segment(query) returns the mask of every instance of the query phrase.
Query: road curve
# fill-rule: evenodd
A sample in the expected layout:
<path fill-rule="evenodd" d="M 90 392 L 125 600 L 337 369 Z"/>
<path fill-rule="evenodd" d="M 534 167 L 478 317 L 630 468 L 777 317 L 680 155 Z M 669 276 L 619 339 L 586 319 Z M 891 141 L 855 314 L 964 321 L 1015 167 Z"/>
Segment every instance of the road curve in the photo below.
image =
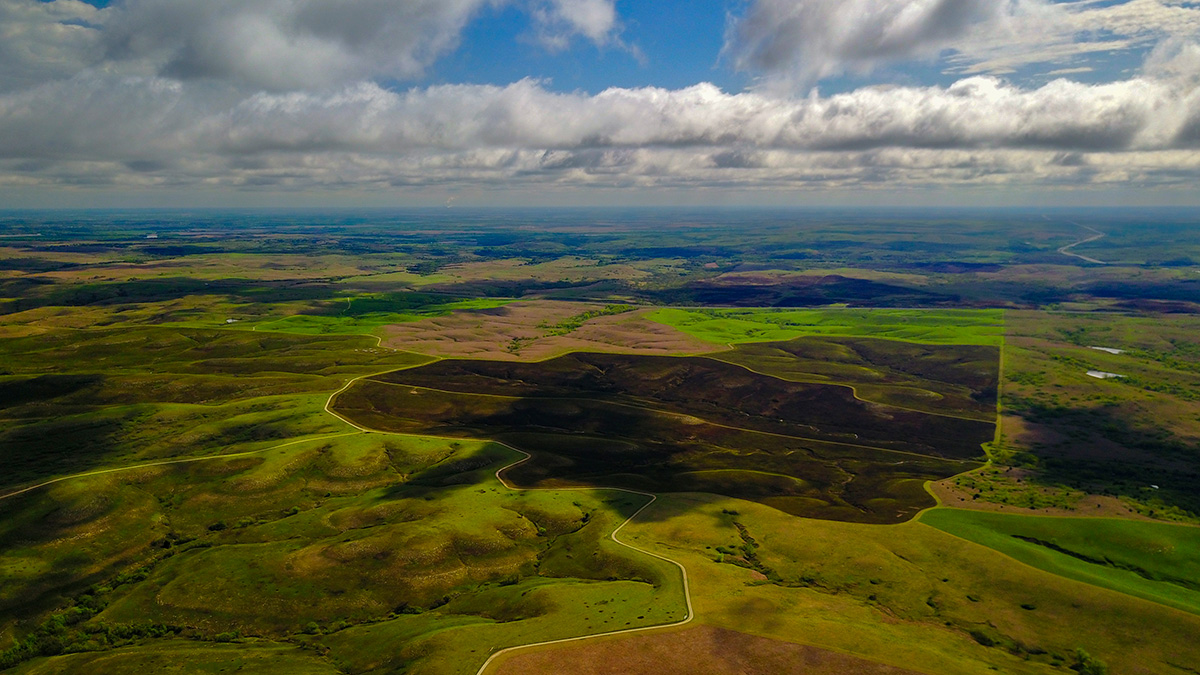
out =
<path fill-rule="evenodd" d="M 489 440 L 524 456 L 520 459 L 502 467 L 495 472 L 496 479 L 507 489 L 515 491 L 614 491 L 648 497 L 648 501 L 639 508 L 610 533 L 610 539 L 619 545 L 676 566 L 681 571 L 686 609 L 685 619 L 677 622 L 592 634 L 509 647 L 492 653 L 479 669 L 476 675 L 482 675 L 496 659 L 522 649 L 580 641 L 600 637 L 635 633 L 683 626 L 695 619 L 687 569 L 677 561 L 622 541 L 617 537 L 620 531 L 658 499 L 656 494 L 622 488 L 607 487 L 519 488 L 506 481 L 502 474 L 507 470 L 533 459 L 531 454 L 502 442 Z M 370 373 L 351 378 L 342 387 L 330 394 L 325 403 L 324 411 L 355 429 L 354 431 L 294 440 L 259 450 L 202 457 L 157 461 L 70 475 L 50 480 L 2 495 L 0 501 L 57 483 L 74 479 L 153 467 L 250 456 L 297 444 L 365 433 L 379 433 L 387 435 L 408 435 L 376 430 L 359 425 L 333 410 L 331 406 L 336 397 L 360 380 L 383 373 Z"/>
<path fill-rule="evenodd" d="M 491 442 L 523 455 L 522 458 L 500 468 L 494 474 L 501 486 L 513 491 L 614 491 L 648 497 L 648 501 L 610 533 L 610 539 L 616 543 L 637 552 L 675 565 L 681 571 L 686 611 L 685 619 L 677 622 L 586 635 L 508 647 L 492 653 L 477 671 L 477 675 L 482 675 L 496 659 L 523 649 L 580 641 L 599 637 L 628 634 L 681 626 L 690 623 L 694 618 L 694 613 L 687 570 L 680 562 L 621 541 L 618 537 L 620 531 L 658 499 L 656 494 L 615 487 L 519 488 L 505 480 L 503 473 L 532 459 L 532 454 L 497 440 Z M 358 376 L 350 380 L 341 388 L 330 395 L 325 406 L 326 412 L 362 432 L 398 435 L 361 426 L 331 408 L 335 398 L 360 380 L 378 375 L 378 374 Z"/>
<path fill-rule="evenodd" d="M 496 479 L 507 489 L 517 491 L 615 491 L 649 497 L 648 501 L 610 533 L 610 539 L 620 545 L 640 553 L 672 564 L 679 568 L 682 578 L 686 611 L 686 617 L 678 622 L 598 633 L 508 647 L 492 653 L 479 669 L 476 675 L 483 675 L 495 660 L 519 650 L 574 642 L 603 637 L 629 634 L 682 626 L 691 622 L 694 616 L 689 580 L 686 568 L 677 561 L 621 541 L 617 536 L 620 531 L 658 499 L 656 494 L 614 487 L 519 488 L 506 481 L 502 474 L 506 471 L 532 459 L 532 454 L 498 441 L 491 441 L 524 455 L 524 457 L 495 471 Z"/>

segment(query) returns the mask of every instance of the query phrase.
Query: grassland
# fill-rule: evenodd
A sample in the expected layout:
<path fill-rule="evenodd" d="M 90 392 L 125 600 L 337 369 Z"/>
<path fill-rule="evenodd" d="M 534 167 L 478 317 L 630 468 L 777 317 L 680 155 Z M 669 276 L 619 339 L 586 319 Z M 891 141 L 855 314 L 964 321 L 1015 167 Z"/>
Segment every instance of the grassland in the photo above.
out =
<path fill-rule="evenodd" d="M 582 646 L 560 646 L 550 649 L 528 650 L 506 660 L 496 671 L 499 675 L 573 673 L 580 675 L 606 675 L 610 673 L 660 673 L 664 675 L 688 675 L 694 673 L 713 675 L 772 675 L 778 673 L 803 673 L 807 675 L 915 675 L 916 671 L 872 662 L 834 651 L 746 634 L 727 629 L 703 626 L 684 630 L 608 640 L 600 638 Z"/>
<path fill-rule="evenodd" d="M 667 326 L 644 318 L 653 310 L 643 309 L 617 313 L 605 312 L 609 305 L 560 301 L 534 300 L 514 303 L 492 310 L 464 311 L 388 327 L 384 344 L 448 358 L 477 358 L 534 361 L 581 351 L 654 354 L 665 355 L 710 352 L 714 346 Z"/>
<path fill-rule="evenodd" d="M 159 637 L 246 644 L 249 654 L 232 653 L 222 667 L 268 645 L 299 641 L 346 645 L 330 659 L 354 668 L 375 657 L 388 665 L 435 672 L 471 672 L 475 661 L 459 651 L 428 647 L 453 633 L 455 645 L 475 644 L 479 663 L 493 647 L 523 643 L 531 635 L 558 637 L 666 622 L 682 612 L 678 572 L 665 563 L 641 556 L 606 539 L 608 532 L 646 501 L 628 494 L 584 491 L 521 492 L 505 489 L 491 474 L 520 455 L 494 444 L 355 433 L 250 456 L 163 466 L 69 482 L 0 502 L 4 518 L 4 611 L 69 602 L 34 633 L 36 653 L 96 652 L 68 658 L 70 664 L 127 662 L 133 670 L 163 648 L 154 640 L 149 650 L 105 651 Z M 392 635 L 368 650 L 355 642 Z M 135 571 L 114 574 L 132 563 Z M 404 649 L 390 648 L 403 638 Z"/>
<path fill-rule="evenodd" d="M 119 675 L 153 672 L 184 672 L 204 675 L 227 672 L 236 672 L 251 675 L 266 675 L 282 672 L 297 675 L 334 675 L 340 671 L 317 652 L 290 645 L 258 645 L 206 644 L 183 640 L 165 640 L 156 644 L 124 648 L 101 654 L 79 654 L 41 661 L 10 671 L 27 675 L 68 675 L 84 672 L 92 672 Z"/>
<path fill-rule="evenodd" d="M 780 640 L 800 642 L 924 672 L 965 675 L 986 672 L 1045 674 L 1070 672 L 1077 648 L 1110 665 L 1111 672 L 1138 674 L 1185 672 L 1200 660 L 1200 647 L 1195 642 L 1200 616 L 1012 562 L 1002 553 L 968 542 L 918 522 L 884 526 L 826 522 L 791 517 L 758 504 L 703 495 L 680 495 L 665 498 L 655 512 L 626 530 L 630 542 L 672 555 L 688 566 L 699 620 L 703 623 Z"/>
<path fill-rule="evenodd" d="M 932 502 L 922 483 L 952 474 L 964 506 L 1056 505 L 1066 514 L 1101 496 L 1153 518 L 1196 520 L 1200 324 L 1185 312 L 1200 308 L 1189 227 L 1166 228 L 1181 243 L 1167 250 L 1140 233 L 1145 220 L 1090 222 L 1110 235 L 1080 251 L 1113 264 L 1099 268 L 1056 252 L 1079 238 L 1078 227 L 1025 213 L 997 222 L 971 218 L 831 220 L 697 214 L 671 226 L 652 214 L 635 224 L 579 214 L 531 229 L 527 214 L 500 221 L 437 213 L 415 218 L 263 215 L 249 224 L 193 214 L 184 219 L 6 220 L 0 264 L 0 661 L 16 673 L 255 672 L 472 674 L 496 648 L 675 622 L 685 615 L 678 569 L 608 538 L 647 498 L 598 488 L 607 484 L 665 493 L 622 531 L 622 540 L 686 565 L 697 610 L 694 630 L 575 643 L 512 656 L 500 672 L 590 671 L 598 659 L 635 673 L 674 653 L 673 668 L 728 672 L 816 663 L 830 671 L 1060 674 L 1084 670 L 1081 647 L 1120 673 L 1188 673 L 1200 662 L 1195 529 L 1126 520 L 1011 518 L 941 508 L 907 520 Z M 991 436 L 996 400 L 1004 400 L 1003 429 L 987 467 L 965 475 Z M 552 489 L 508 490 L 494 474 L 520 457 L 514 446 L 535 456 L 503 474 L 514 485 Z M 1093 368 L 1127 376 L 1103 381 L 1085 376 Z M 1006 378 L 995 375 L 1001 346 Z"/>
<path fill-rule="evenodd" d="M 295 314 L 278 319 L 253 322 L 251 330 L 307 335 L 354 334 L 376 334 L 382 327 L 438 316 L 444 316 L 456 310 L 488 309 L 503 306 L 512 301 L 505 299 L 456 299 L 408 293 L 392 296 L 363 296 L 346 298 L 345 308 L 335 314 Z"/>
<path fill-rule="evenodd" d="M 1200 615 L 1200 527 L 1104 518 L 1061 518 L 980 512 L 941 508 L 924 512 L 919 521 L 954 535 L 995 549 L 1024 563 L 1055 574 L 1147 599 Z"/>
<path fill-rule="evenodd" d="M 977 500 L 996 501 L 1009 505 L 1069 508 L 1088 495 L 1106 496 L 1146 516 L 1188 522 L 1200 522 L 1200 454 L 1200 346 L 1195 337 L 1200 324 L 1190 315 L 1104 315 L 1073 313 L 1010 312 L 1005 350 L 1004 414 L 1001 441 L 994 449 L 997 460 L 1020 470 L 1016 472 L 992 472 L 964 479 L 964 486 Z M 1125 377 L 1102 380 L 1086 375 L 1091 370 L 1119 373 Z M 1120 350 L 1112 354 L 1092 347 Z"/>
<path fill-rule="evenodd" d="M 921 343 L 999 346 L 1002 342 L 1004 325 L 1003 313 L 999 311 L 950 310 L 850 309 L 776 310 L 682 309 L 659 309 L 650 315 L 650 319 L 664 323 L 703 340 L 716 344 L 782 341 L 804 336 L 845 336 L 883 338 Z"/>
<path fill-rule="evenodd" d="M 6 470 L 0 477 L 0 488 L 12 488 L 48 477 L 148 461 L 252 450 L 294 438 L 343 431 L 346 426 L 322 413 L 328 393 L 355 376 L 427 361 L 428 357 L 376 348 L 370 338 L 344 337 L 310 338 L 236 331 L 147 327 L 134 329 L 54 330 L 37 335 L 4 340 L 0 347 L 4 359 L 0 387 L 0 438 L 6 449 Z"/>
<path fill-rule="evenodd" d="M 584 493 L 513 493 L 496 484 L 490 473 L 519 455 L 501 447 L 473 442 L 365 435 L 324 411 L 330 393 L 352 377 L 427 361 L 427 357 L 377 348 L 370 339 L 160 326 L 130 329 L 56 330 L 5 341 L 7 376 L 3 378 L 6 492 L 69 473 L 92 473 L 0 501 L 0 566 L 7 580 L 0 595 L 0 652 L 21 663 L 30 655 L 82 652 L 62 660 L 29 662 L 31 668 L 138 670 L 163 659 L 162 640 L 187 638 L 200 644 L 176 650 L 186 656 L 211 641 L 244 643 L 246 653 L 229 646 L 196 655 L 197 663 L 253 667 L 268 652 L 297 665 L 310 655 L 283 648 L 299 637 L 366 626 L 376 631 L 399 626 L 414 644 L 450 628 L 487 636 L 481 656 L 498 640 L 522 641 L 524 634 L 488 626 L 542 616 L 540 632 L 567 636 L 611 624 L 662 623 L 679 605 L 676 572 L 636 559 L 601 537 L 640 504 L 635 498 Z M 598 602 L 596 613 L 553 610 Z M 453 670 L 470 663 L 437 653 Z M 314 673 L 328 671 L 328 658 L 310 663 Z M 607 609 L 600 599 L 617 597 L 621 603 Z M 375 653 L 391 663 L 400 656 Z"/>

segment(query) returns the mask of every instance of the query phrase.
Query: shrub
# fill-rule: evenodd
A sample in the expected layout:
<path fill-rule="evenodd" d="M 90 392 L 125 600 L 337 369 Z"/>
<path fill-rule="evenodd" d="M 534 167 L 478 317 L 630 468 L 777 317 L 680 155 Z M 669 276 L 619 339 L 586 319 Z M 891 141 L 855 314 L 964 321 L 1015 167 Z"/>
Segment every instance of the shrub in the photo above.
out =
<path fill-rule="evenodd" d="M 1077 648 L 1074 657 L 1076 662 L 1070 667 L 1082 675 L 1108 675 L 1108 667 L 1104 662 L 1092 656 L 1082 648 Z"/>

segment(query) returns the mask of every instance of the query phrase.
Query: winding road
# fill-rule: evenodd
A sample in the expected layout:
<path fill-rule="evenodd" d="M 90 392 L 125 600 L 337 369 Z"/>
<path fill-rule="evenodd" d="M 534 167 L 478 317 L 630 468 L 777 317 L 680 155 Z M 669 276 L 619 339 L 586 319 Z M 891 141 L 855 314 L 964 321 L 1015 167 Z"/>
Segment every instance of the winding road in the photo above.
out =
<path fill-rule="evenodd" d="M 509 484 L 501 474 L 506 471 L 532 459 L 532 455 L 522 450 L 497 441 L 491 441 L 524 455 L 524 457 L 496 471 L 496 477 L 505 488 L 515 491 L 613 491 L 649 497 L 648 501 L 610 533 L 610 539 L 616 543 L 637 552 L 675 565 L 681 571 L 686 611 L 685 618 L 677 622 L 619 630 L 527 644 L 505 648 L 492 653 L 490 657 L 480 667 L 476 675 L 482 675 L 495 660 L 519 650 L 574 642 L 601 637 L 621 635 L 678 627 L 690 623 L 694 618 L 694 614 L 687 569 L 677 561 L 622 541 L 617 537 L 620 531 L 658 499 L 656 494 L 614 487 L 521 488 Z"/>
<path fill-rule="evenodd" d="M 619 532 L 659 498 L 655 494 L 622 488 L 608 487 L 521 488 L 511 484 L 503 477 L 503 473 L 532 459 L 531 454 L 502 442 L 488 440 L 524 456 L 497 470 L 495 476 L 502 486 L 511 491 L 614 491 L 650 498 L 610 533 L 610 539 L 618 545 L 676 566 L 681 571 L 686 611 L 685 619 L 675 622 L 578 636 L 508 647 L 493 652 L 477 671 L 477 675 L 482 675 L 497 659 L 520 650 L 581 641 L 601 637 L 629 634 L 678 627 L 690 623 L 695 617 L 687 570 L 680 562 L 625 542 L 618 538 Z M 351 378 L 341 388 L 330 394 L 324 406 L 324 411 L 357 431 L 294 440 L 259 450 L 204 457 L 167 460 L 87 472 L 53 479 L 0 496 L 0 501 L 64 481 L 146 468 L 250 456 L 298 444 L 368 433 L 402 436 L 407 435 L 375 430 L 362 426 L 337 413 L 331 406 L 336 397 L 360 380 L 385 373 L 377 372 Z"/>
<path fill-rule="evenodd" d="M 594 638 L 628 634 L 678 627 L 689 623 L 695 618 L 687 570 L 680 562 L 621 541 L 618 537 L 619 532 L 658 499 L 656 494 L 615 487 L 570 487 L 548 488 L 521 488 L 509 483 L 503 476 L 504 472 L 531 460 L 532 454 L 499 441 L 489 440 L 491 442 L 523 455 L 523 457 L 497 470 L 495 476 L 502 486 L 511 491 L 547 491 L 551 492 L 570 491 L 612 491 L 648 497 L 648 501 L 640 507 L 610 533 L 610 539 L 617 544 L 637 552 L 670 563 L 681 571 L 686 611 L 685 618 L 677 622 L 577 636 L 509 647 L 493 652 L 477 671 L 477 675 L 483 675 L 496 660 L 519 650 L 575 642 Z M 390 432 L 379 432 L 359 425 L 332 409 L 331 405 L 336 397 L 358 381 L 378 375 L 378 373 L 357 377 L 347 382 L 342 388 L 330 395 L 325 406 L 325 411 L 342 421 L 363 432 L 393 435 L 404 435 Z"/>

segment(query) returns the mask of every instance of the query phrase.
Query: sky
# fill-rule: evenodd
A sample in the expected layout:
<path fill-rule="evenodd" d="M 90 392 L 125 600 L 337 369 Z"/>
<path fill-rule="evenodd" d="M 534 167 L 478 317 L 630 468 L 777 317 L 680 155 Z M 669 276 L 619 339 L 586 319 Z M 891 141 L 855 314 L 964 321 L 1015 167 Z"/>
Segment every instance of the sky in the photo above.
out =
<path fill-rule="evenodd" d="M 91 0 L 0 0 L 0 208 L 183 206 L 560 206 L 582 205 L 941 206 L 1200 205 L 1200 0 Z"/>

